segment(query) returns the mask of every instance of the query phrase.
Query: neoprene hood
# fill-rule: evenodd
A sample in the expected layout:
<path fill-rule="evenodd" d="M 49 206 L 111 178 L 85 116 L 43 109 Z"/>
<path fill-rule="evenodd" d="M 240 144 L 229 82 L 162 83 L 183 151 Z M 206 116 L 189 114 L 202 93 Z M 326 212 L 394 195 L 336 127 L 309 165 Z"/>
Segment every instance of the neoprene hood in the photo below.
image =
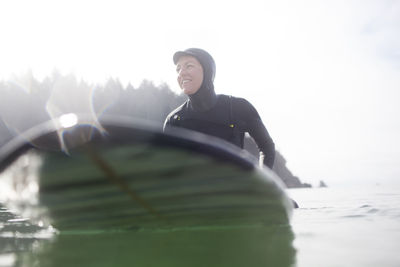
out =
<path fill-rule="evenodd" d="M 193 56 L 199 61 L 202 66 L 204 75 L 203 82 L 199 90 L 194 94 L 189 96 L 191 106 L 194 110 L 203 111 L 209 109 L 215 105 L 217 98 L 214 89 L 214 81 L 216 70 L 216 65 L 214 60 L 210 54 L 203 49 L 195 48 L 189 48 L 182 51 L 177 51 L 173 56 L 173 61 L 175 65 L 176 65 L 180 57 L 185 56 Z"/>
<path fill-rule="evenodd" d="M 183 51 L 177 51 L 173 56 L 173 61 L 176 66 L 176 64 L 180 57 L 185 56 L 192 56 L 196 58 L 199 61 L 203 68 L 205 78 L 212 83 L 214 82 L 215 75 L 216 71 L 216 67 L 215 62 L 211 55 L 209 53 L 202 49 L 196 48 L 189 48 Z"/>

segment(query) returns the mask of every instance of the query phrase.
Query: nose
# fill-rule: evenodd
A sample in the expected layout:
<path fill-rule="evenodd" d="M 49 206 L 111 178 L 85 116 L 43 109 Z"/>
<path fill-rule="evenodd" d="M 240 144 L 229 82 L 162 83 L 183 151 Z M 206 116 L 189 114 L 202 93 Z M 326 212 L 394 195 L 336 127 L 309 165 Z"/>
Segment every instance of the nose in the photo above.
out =
<path fill-rule="evenodd" d="M 178 77 L 181 77 L 187 73 L 187 72 L 185 68 L 181 68 L 178 72 Z"/>
<path fill-rule="evenodd" d="M 183 78 L 186 73 L 187 72 L 183 69 L 185 68 L 182 68 L 178 70 L 177 73 L 177 80 L 180 86 L 181 86 L 181 82 Z"/>

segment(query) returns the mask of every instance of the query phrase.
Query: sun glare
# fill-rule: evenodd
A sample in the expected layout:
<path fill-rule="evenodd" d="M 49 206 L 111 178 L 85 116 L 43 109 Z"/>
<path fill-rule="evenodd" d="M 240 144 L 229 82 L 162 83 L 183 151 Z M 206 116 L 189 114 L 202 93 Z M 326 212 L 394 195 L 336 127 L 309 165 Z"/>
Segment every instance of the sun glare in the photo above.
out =
<path fill-rule="evenodd" d="M 70 114 L 65 114 L 60 117 L 59 119 L 60 125 L 64 128 L 68 128 L 72 127 L 78 123 L 78 119 L 77 115 L 73 113 L 68 113 Z"/>

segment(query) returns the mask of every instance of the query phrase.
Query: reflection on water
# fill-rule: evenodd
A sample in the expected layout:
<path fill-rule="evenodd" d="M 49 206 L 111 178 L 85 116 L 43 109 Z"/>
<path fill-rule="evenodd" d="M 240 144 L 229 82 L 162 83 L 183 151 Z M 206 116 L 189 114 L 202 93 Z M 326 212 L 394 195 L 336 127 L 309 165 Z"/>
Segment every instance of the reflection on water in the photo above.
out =
<path fill-rule="evenodd" d="M 38 225 L 31 224 L 28 219 L 21 218 L 15 215 L 2 206 L 0 204 L 0 266 L 16 266 L 17 260 L 19 253 L 25 253 L 29 251 L 34 251 L 40 247 L 43 243 L 51 241 L 57 232 L 51 228 L 45 228 Z"/>
<path fill-rule="evenodd" d="M 82 232 L 72 231 L 63 232 L 56 234 L 48 229 L 44 229 L 39 226 L 30 225 L 26 220 L 17 221 L 15 216 L 3 208 L 1 213 L 0 250 L 0 266 L 74 266 L 78 265 L 83 266 L 293 266 L 295 259 L 295 251 L 292 245 L 294 235 L 289 225 L 263 226 L 223 227 L 168 229 L 133 231 L 93 232 L 88 231 Z"/>
<path fill-rule="evenodd" d="M 366 266 L 370 267 L 381 266 L 399 267 L 400 260 L 398 252 L 400 236 L 399 212 L 400 202 L 400 191 L 389 190 L 382 193 L 376 190 L 363 192 L 359 189 L 346 192 L 330 189 L 320 190 L 316 189 L 308 190 L 290 190 L 291 195 L 300 203 L 301 207 L 295 211 L 292 226 L 267 226 L 224 228 L 183 229 L 150 231 L 90 232 L 64 232 L 52 234 L 53 238 L 42 238 L 36 233 L 48 231 L 18 218 L 3 208 L 0 212 L 0 266 L 168 266 L 296 266 L 300 267 L 321 266 Z"/>

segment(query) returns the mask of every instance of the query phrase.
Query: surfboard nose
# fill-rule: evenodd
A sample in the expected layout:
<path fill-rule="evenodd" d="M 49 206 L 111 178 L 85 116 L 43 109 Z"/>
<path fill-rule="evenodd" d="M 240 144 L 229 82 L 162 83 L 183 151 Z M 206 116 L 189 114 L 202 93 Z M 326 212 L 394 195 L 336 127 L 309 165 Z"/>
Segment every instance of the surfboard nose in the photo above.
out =
<path fill-rule="evenodd" d="M 14 149 L 2 151 L 2 161 L 5 171 L 1 174 L 12 178 L 13 183 L 21 183 L 19 188 L 27 188 L 26 179 L 21 178 L 23 171 L 31 177 L 30 184 L 36 183 L 35 199 L 36 205 L 20 205 L 29 217 L 52 225 L 61 230 L 70 229 L 128 229 L 194 227 L 235 227 L 249 225 L 288 224 L 292 207 L 290 200 L 286 195 L 281 184 L 273 174 L 258 167 L 257 161 L 233 146 L 226 146 L 200 134 L 190 135 L 183 131 L 172 134 L 165 134 L 150 125 L 124 120 L 103 120 L 101 129 L 91 125 L 78 123 L 66 128 L 57 128 L 55 124 L 30 132 L 29 142 L 14 143 Z M 33 167 L 29 169 L 21 168 L 21 163 Z M 61 144 L 59 130 L 63 130 Z M 13 192 L 18 196 L 23 192 Z M 20 203 L 27 201 L 21 198 Z"/>

